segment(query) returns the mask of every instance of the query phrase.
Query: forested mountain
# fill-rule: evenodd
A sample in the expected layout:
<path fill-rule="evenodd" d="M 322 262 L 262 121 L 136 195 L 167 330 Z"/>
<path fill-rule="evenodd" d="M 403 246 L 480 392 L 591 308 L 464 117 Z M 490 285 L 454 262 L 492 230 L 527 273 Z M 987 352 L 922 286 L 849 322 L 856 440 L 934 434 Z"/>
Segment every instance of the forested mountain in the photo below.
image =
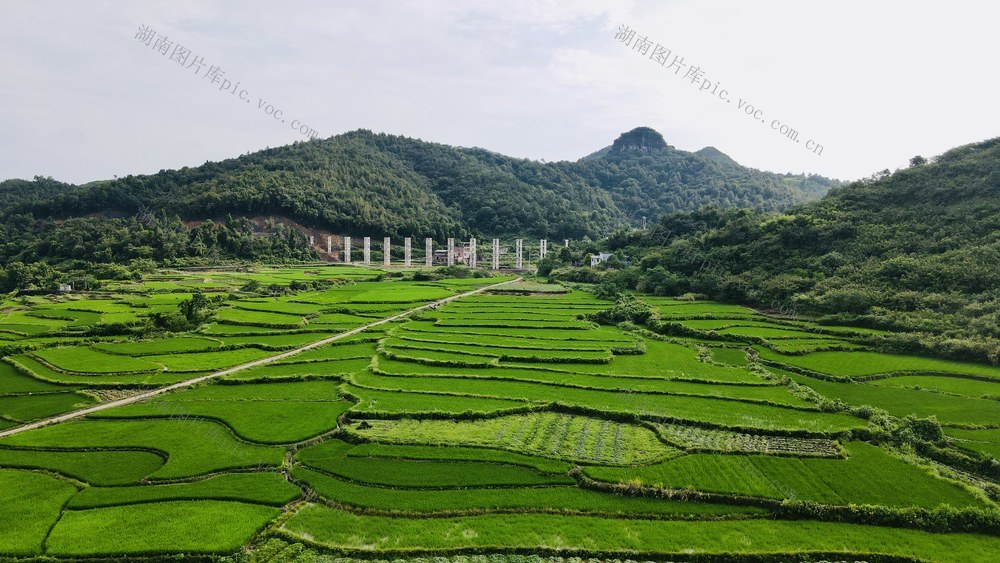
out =
<path fill-rule="evenodd" d="M 463 237 L 471 234 L 539 236 L 557 238 L 603 237 L 621 227 L 638 224 L 645 215 L 650 221 L 665 213 L 695 210 L 707 204 L 775 210 L 816 198 L 836 182 L 816 176 L 777 175 L 742 167 L 717 150 L 692 154 L 669 146 L 658 133 L 645 127 L 623 134 L 610 148 L 575 162 L 546 163 L 508 157 L 485 150 L 461 148 L 361 130 L 326 139 L 292 144 L 201 166 L 73 186 L 40 177 L 34 181 L 12 180 L 0 184 L 0 216 L 30 215 L 34 219 L 62 219 L 84 216 L 132 216 L 142 213 L 167 213 L 186 221 L 238 217 L 283 216 L 305 227 L 349 235 Z"/>
<path fill-rule="evenodd" d="M 713 204 L 721 208 L 752 208 L 767 211 L 778 210 L 819 198 L 839 183 L 820 176 L 781 175 L 743 167 L 714 147 L 708 147 L 694 153 L 678 150 L 666 144 L 661 135 L 650 128 L 639 128 L 622 135 L 612 146 L 575 163 L 560 163 L 590 184 L 599 186 L 608 193 L 633 225 L 639 224 L 644 215 L 652 222 L 664 214 L 695 210 Z"/>
<path fill-rule="evenodd" d="M 713 297 L 788 311 L 832 315 L 877 326 L 887 326 L 938 333 L 946 337 L 973 338 L 973 342 L 945 342 L 941 345 L 982 347 L 999 363 L 1000 357 L 1000 275 L 1000 138 L 954 149 L 929 162 L 917 156 L 909 168 L 890 174 L 887 170 L 868 179 L 831 191 L 824 199 L 777 214 L 738 210 L 705 209 L 697 213 L 666 215 L 654 229 L 612 240 L 615 251 L 634 257 L 632 268 L 611 273 L 624 283 L 657 294 L 703 293 Z"/>

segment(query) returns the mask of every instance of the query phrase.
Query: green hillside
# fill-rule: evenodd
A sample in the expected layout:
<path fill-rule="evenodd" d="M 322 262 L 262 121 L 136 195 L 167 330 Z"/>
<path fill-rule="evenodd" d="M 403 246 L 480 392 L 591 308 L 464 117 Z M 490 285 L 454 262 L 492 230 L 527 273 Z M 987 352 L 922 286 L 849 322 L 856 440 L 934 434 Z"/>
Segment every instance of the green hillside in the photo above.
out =
<path fill-rule="evenodd" d="M 689 153 L 668 146 L 658 132 L 640 127 L 621 136 L 602 156 L 591 156 L 575 162 L 546 163 L 509 157 L 481 149 L 467 149 L 361 130 L 321 140 L 293 144 L 204 165 L 75 186 L 40 177 L 33 181 L 11 180 L 0 183 L 0 215 L 9 221 L 8 239 L 33 230 L 35 240 L 18 239 L 17 253 L 4 252 L 1 262 L 67 255 L 47 251 L 54 236 L 65 236 L 60 224 L 48 225 L 45 221 L 94 216 L 76 230 L 103 228 L 109 218 L 161 216 L 172 229 L 174 216 L 186 222 L 276 216 L 310 229 L 321 229 L 345 235 L 463 237 L 473 234 L 535 236 L 557 238 L 600 238 L 622 227 L 639 224 L 644 216 L 652 221 L 664 213 L 695 210 L 707 204 L 775 210 L 816 198 L 837 182 L 823 178 L 772 174 L 743 167 L 716 151 L 706 154 Z M 129 252 L 113 252 L 115 260 L 135 258 Z M 119 220 L 112 228 L 136 228 Z M 223 249 L 221 255 L 241 255 Z"/>
<path fill-rule="evenodd" d="M 707 209 L 697 213 L 669 215 L 648 232 L 614 240 L 611 245 L 620 253 L 639 258 L 618 277 L 639 289 L 663 295 L 695 292 L 731 301 L 751 303 L 770 309 L 834 316 L 875 326 L 905 328 L 958 338 L 975 337 L 977 346 L 986 346 L 982 337 L 1000 338 L 1000 164 L 1000 138 L 951 150 L 928 163 L 919 163 L 890 175 L 887 171 L 832 192 L 822 200 L 775 215 L 742 210 Z M 963 347 L 960 343 L 945 341 L 944 347 Z"/>

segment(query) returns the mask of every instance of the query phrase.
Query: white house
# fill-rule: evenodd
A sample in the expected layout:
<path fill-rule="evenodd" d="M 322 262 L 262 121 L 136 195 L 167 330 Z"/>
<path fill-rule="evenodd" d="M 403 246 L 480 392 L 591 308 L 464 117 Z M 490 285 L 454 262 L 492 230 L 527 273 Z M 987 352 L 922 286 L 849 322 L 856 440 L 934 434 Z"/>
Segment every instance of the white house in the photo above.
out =
<path fill-rule="evenodd" d="M 597 266 L 597 265 L 605 263 L 612 255 L 611 253 L 602 252 L 596 255 L 591 255 L 591 267 Z"/>

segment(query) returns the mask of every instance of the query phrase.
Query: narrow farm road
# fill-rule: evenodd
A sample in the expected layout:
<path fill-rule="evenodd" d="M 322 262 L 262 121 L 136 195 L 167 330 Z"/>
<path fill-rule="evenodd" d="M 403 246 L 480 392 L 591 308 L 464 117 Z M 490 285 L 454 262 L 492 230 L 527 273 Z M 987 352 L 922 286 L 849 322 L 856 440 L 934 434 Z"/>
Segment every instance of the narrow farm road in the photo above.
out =
<path fill-rule="evenodd" d="M 515 279 L 493 284 L 438 300 L 356 328 L 308 344 L 295 349 L 257 360 L 152 390 L 140 393 L 133 396 L 50 417 L 5 430 L 0 432 L 0 438 L 78 418 L 89 414 L 138 402 L 169 392 L 194 385 L 211 379 L 221 377 L 244 370 L 272 363 L 362 332 L 371 328 L 395 321 L 422 310 L 438 306 L 465 297 L 483 292 L 493 288 L 523 280 L 522 276 Z"/>

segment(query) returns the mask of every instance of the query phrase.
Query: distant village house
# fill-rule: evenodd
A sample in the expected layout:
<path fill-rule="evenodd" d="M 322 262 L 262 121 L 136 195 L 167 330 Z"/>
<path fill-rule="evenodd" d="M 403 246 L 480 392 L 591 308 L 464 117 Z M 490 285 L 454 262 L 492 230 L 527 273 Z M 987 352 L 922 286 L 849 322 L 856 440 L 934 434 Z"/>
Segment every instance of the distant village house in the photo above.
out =
<path fill-rule="evenodd" d="M 602 252 L 595 255 L 591 255 L 591 261 L 590 265 L 593 267 L 606 262 L 613 255 L 610 253 Z"/>

